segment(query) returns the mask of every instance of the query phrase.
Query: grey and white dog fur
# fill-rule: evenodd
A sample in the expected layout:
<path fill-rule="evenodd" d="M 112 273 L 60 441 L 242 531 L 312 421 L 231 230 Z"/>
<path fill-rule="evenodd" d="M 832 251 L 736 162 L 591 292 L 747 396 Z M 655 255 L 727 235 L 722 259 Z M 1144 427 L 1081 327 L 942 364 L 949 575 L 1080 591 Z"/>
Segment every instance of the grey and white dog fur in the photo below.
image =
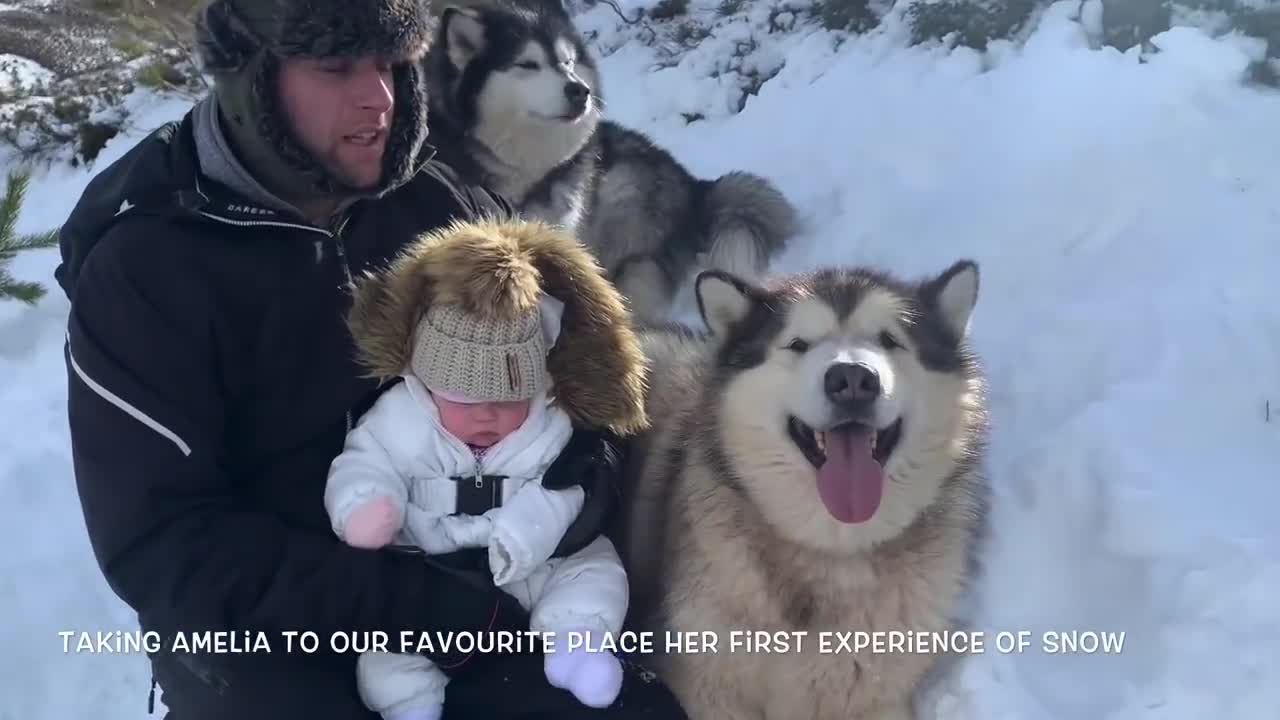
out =
<path fill-rule="evenodd" d="M 760 278 L 797 229 L 797 213 L 780 191 L 764 177 L 733 171 L 713 180 L 696 178 L 670 154 L 641 133 L 604 119 L 603 85 L 593 56 L 560 0 L 461 0 L 464 4 L 442 7 L 437 35 L 428 58 L 430 141 L 441 159 L 472 181 L 501 193 L 527 216 L 565 226 L 593 251 L 640 321 L 661 322 L 669 318 L 676 295 L 701 268 L 723 269 L 747 278 Z"/>
<path fill-rule="evenodd" d="M 820 653 L 819 633 L 860 631 L 946 632 L 962 628 L 987 520 L 988 486 L 980 467 L 988 437 L 984 378 L 967 336 L 979 285 L 977 264 L 961 260 L 936 276 L 909 282 L 869 268 L 836 268 L 773 277 L 765 287 L 716 270 L 699 274 L 693 286 L 707 331 L 676 327 L 647 330 L 641 340 L 651 364 L 646 410 L 655 424 L 631 446 L 621 524 L 611 529 L 628 570 L 633 597 L 628 629 L 655 633 L 709 631 L 717 633 L 718 652 L 646 655 L 694 719 L 908 720 L 945 653 L 903 651 L 847 653 L 830 634 L 829 654 Z M 734 631 L 767 631 L 771 652 L 730 646 Z"/>

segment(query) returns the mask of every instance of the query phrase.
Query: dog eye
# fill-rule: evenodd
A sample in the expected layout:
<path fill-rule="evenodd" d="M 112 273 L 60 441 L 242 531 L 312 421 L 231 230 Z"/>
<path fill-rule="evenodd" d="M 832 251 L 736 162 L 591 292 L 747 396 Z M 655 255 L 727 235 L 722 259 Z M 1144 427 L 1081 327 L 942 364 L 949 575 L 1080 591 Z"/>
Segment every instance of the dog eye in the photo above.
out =
<path fill-rule="evenodd" d="M 535 61 L 520 61 L 522 62 L 516 63 L 516 67 L 523 69 L 532 70 L 539 70 L 539 64 Z"/>
<path fill-rule="evenodd" d="M 904 347 L 892 334 L 887 331 L 883 331 L 880 333 L 879 340 L 880 344 L 887 350 L 901 349 Z"/>
<path fill-rule="evenodd" d="M 806 341 L 799 338 L 794 338 L 789 344 L 785 346 L 785 349 L 799 353 L 804 353 L 810 348 L 810 344 Z"/>

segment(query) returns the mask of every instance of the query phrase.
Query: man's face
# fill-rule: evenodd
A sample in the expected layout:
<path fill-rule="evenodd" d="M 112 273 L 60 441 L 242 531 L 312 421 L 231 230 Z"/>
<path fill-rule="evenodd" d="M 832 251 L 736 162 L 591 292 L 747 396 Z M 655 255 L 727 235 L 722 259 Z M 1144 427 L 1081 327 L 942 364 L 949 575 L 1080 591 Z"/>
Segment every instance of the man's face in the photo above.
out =
<path fill-rule="evenodd" d="M 335 176 L 354 188 L 362 189 L 375 186 L 381 176 L 383 155 L 391 125 L 394 96 L 390 64 L 371 58 L 353 59 L 287 59 L 281 66 L 279 92 L 295 134 L 304 147 Z"/>

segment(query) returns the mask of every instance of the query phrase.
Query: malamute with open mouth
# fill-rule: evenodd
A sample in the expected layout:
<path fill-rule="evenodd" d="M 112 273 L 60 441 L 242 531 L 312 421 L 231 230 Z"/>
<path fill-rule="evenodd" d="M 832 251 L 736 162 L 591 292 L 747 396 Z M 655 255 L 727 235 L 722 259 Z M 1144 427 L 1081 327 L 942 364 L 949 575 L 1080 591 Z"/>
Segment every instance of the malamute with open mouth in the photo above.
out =
<path fill-rule="evenodd" d="M 656 632 L 715 631 L 720 644 L 716 653 L 675 653 L 651 658 L 694 719 L 763 718 L 770 720 L 908 720 L 914 691 L 939 656 L 936 652 L 822 653 L 821 634 L 883 631 L 947 632 L 955 626 L 987 515 L 987 484 L 980 470 L 986 435 L 984 384 L 977 359 L 968 346 L 968 329 L 978 292 L 978 268 L 965 260 L 930 278 L 914 283 L 865 269 L 833 269 L 777 277 L 767 289 L 718 271 L 700 274 L 694 287 L 708 333 L 673 329 L 649 332 L 644 341 L 652 364 L 647 412 L 656 424 L 634 447 L 620 539 L 631 580 L 634 628 Z M 754 644 L 729 646 L 734 632 L 772 632 L 767 653 Z M 825 650 L 844 650 L 832 634 Z"/>
<path fill-rule="evenodd" d="M 592 54 L 559 0 L 463 0 L 440 10 L 440 27 L 429 57 L 429 140 L 442 160 L 470 180 L 500 193 L 526 214 L 570 229 L 593 251 L 641 321 L 662 322 L 670 316 L 676 294 L 700 268 L 722 269 L 752 278 L 761 276 L 797 230 L 797 212 L 771 182 L 749 172 L 732 172 L 713 180 L 697 179 L 670 154 L 642 134 L 603 119 L 602 82 Z"/>

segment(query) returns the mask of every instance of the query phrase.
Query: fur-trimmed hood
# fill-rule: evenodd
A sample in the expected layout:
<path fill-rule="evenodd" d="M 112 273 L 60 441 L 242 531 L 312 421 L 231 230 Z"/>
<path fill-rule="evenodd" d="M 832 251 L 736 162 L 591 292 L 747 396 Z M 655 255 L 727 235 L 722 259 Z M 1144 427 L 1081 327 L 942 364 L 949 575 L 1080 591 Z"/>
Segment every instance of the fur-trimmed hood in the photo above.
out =
<path fill-rule="evenodd" d="M 360 363 L 367 369 L 367 376 L 385 380 L 407 374 L 415 330 L 428 304 L 437 300 L 458 303 L 468 312 L 500 314 L 525 311 L 537 304 L 543 292 L 564 303 L 559 336 L 546 361 L 556 399 L 578 426 L 607 429 L 622 436 L 640 431 L 649 425 L 644 406 L 647 366 L 622 295 L 607 279 L 592 254 L 569 235 L 542 222 L 487 219 L 455 222 L 445 228 L 422 235 L 384 270 L 364 273 L 353 285 L 354 303 L 348 319 Z"/>

